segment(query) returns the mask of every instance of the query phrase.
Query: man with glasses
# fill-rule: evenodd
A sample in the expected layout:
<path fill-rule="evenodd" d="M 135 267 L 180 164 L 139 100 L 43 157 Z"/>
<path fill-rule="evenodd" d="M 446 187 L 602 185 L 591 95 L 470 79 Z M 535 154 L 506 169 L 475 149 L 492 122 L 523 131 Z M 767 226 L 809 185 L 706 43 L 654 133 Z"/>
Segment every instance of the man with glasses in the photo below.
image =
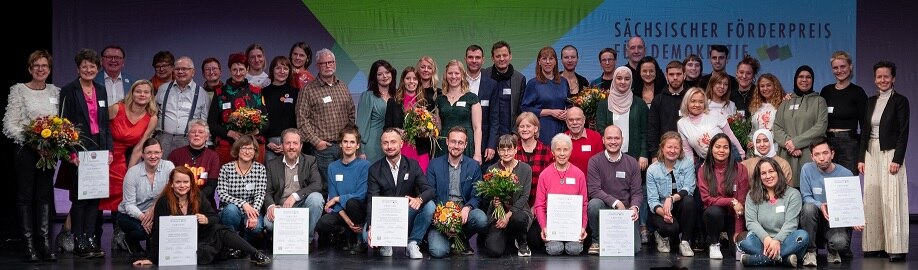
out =
<path fill-rule="evenodd" d="M 188 142 L 184 135 L 188 133 L 188 122 L 194 119 L 207 119 L 209 101 L 206 93 L 202 87 L 193 81 L 195 71 L 193 62 L 191 58 L 184 56 L 176 61 L 172 76 L 175 80 L 159 87 L 156 96 L 156 100 L 159 107 L 159 120 L 156 137 L 160 142 L 164 153 L 169 153 L 176 148 L 188 145 Z"/>
<path fill-rule="evenodd" d="M 602 89 L 606 90 L 611 89 L 611 85 L 614 77 L 614 72 L 617 59 L 617 53 L 615 49 L 609 48 L 605 48 L 600 51 L 599 55 L 599 59 L 602 71 L 602 75 L 590 83 L 592 85 L 598 86 Z"/>
<path fill-rule="evenodd" d="M 94 80 L 101 85 L 105 85 L 107 93 L 108 101 L 114 103 L 123 99 L 130 88 L 134 80 L 128 75 L 122 72 L 124 66 L 125 54 L 124 50 L 120 46 L 114 45 L 109 45 L 102 50 L 102 62 L 103 72 L 99 72 Z"/>
<path fill-rule="evenodd" d="M 296 107 L 297 127 L 304 137 L 304 141 L 313 145 L 311 154 L 316 157 L 320 175 L 323 179 L 322 195 L 327 196 L 327 173 L 329 164 L 340 157 L 341 151 L 338 135 L 342 129 L 349 125 L 355 125 L 355 106 L 346 82 L 342 82 L 335 76 L 336 68 L 335 55 L 331 50 L 324 48 L 316 53 L 317 65 L 319 69 L 319 79 L 310 82 L 299 92 Z M 378 136 L 378 134 L 363 134 L 367 136 Z"/>

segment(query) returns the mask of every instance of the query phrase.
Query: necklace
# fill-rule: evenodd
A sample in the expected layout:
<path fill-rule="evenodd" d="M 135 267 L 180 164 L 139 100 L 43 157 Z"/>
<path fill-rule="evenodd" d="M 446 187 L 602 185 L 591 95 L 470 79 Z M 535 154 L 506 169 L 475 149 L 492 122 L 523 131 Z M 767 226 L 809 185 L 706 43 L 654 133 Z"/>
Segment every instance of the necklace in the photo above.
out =
<path fill-rule="evenodd" d="M 562 171 L 561 168 L 559 168 L 557 163 L 555 163 L 554 166 L 558 173 L 561 185 L 562 184 L 564 184 L 566 179 L 566 172 L 568 171 L 569 167 Z"/>
<path fill-rule="evenodd" d="M 236 161 L 236 165 L 237 169 L 240 174 L 240 175 L 245 176 L 249 173 L 252 167 L 251 163 L 249 166 L 249 167 L 243 170 L 242 167 L 238 161 Z"/>

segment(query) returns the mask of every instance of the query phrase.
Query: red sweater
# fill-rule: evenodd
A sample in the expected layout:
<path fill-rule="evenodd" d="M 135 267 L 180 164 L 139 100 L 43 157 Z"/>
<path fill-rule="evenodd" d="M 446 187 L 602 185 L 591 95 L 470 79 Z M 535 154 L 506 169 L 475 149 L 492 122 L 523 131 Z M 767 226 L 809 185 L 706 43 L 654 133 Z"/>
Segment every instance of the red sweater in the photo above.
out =
<path fill-rule="evenodd" d="M 584 134 L 578 139 L 572 139 L 572 150 L 570 158 L 570 163 L 572 164 L 582 171 L 587 171 L 588 162 L 590 158 L 604 150 L 602 135 L 597 132 L 587 128 L 584 128 Z M 564 133 L 571 136 L 570 129 Z"/>
<path fill-rule="evenodd" d="M 714 163 L 715 178 L 717 183 L 717 196 L 711 196 L 710 188 L 705 180 L 705 170 L 703 165 L 698 169 L 697 176 L 697 183 L 703 204 L 705 209 L 712 206 L 728 208 L 727 213 L 735 218 L 734 228 L 736 233 L 744 231 L 745 225 L 745 218 L 741 215 L 736 215 L 732 208 L 732 199 L 736 199 L 740 204 L 744 203 L 749 190 L 749 181 L 745 166 L 740 163 L 736 163 L 736 170 L 733 187 L 728 187 L 734 190 L 733 196 L 729 196 L 725 195 L 726 187 L 724 185 L 724 179 L 726 168 L 726 163 Z"/>

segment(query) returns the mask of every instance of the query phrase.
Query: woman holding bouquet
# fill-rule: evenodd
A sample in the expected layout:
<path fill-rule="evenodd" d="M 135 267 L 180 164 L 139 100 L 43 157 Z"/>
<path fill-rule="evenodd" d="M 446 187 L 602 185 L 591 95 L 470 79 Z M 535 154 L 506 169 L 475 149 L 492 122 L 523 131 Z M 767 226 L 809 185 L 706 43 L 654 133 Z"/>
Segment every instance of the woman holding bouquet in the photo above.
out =
<path fill-rule="evenodd" d="M 532 220 L 532 214 L 528 202 L 531 186 L 532 169 L 529 165 L 516 159 L 517 150 L 516 143 L 517 139 L 515 135 L 506 134 L 500 137 L 498 141 L 497 150 L 500 161 L 489 168 L 489 172 L 500 171 L 511 172 L 518 183 L 519 189 L 511 195 L 509 202 L 494 198 L 486 209 L 490 221 L 483 253 L 493 257 L 499 257 L 503 255 L 509 238 L 514 240 L 518 250 L 517 255 L 523 257 L 532 256 L 527 241 L 528 227 Z M 501 205 L 506 211 L 503 217 L 499 219 L 493 217 L 496 205 Z"/>
<path fill-rule="evenodd" d="M 551 149 L 556 161 L 545 169 L 544 173 L 539 175 L 539 184 L 536 193 L 536 199 L 533 211 L 539 225 L 541 240 L 545 243 L 547 255 L 559 255 L 563 252 L 574 256 L 579 255 L 583 249 L 583 241 L 586 237 L 588 196 L 587 191 L 586 176 L 580 169 L 568 163 L 572 146 L 572 142 L 569 136 L 565 134 L 557 134 L 551 141 Z M 547 218 L 547 206 L 548 194 L 580 195 L 582 199 L 582 223 L 579 241 L 564 242 L 560 241 L 549 241 L 546 234 Z"/>
<path fill-rule="evenodd" d="M 264 157 L 264 139 L 261 135 L 267 127 L 267 123 L 261 123 L 260 127 L 244 130 L 232 127 L 230 115 L 241 108 L 249 108 L 266 113 L 262 93 L 262 89 L 257 86 L 250 84 L 246 78 L 249 66 L 245 54 L 239 53 L 230 54 L 228 65 L 232 76 L 226 80 L 223 88 L 216 91 L 211 102 L 208 117 L 208 123 L 215 138 L 216 150 L 220 158 L 221 165 L 234 160 L 230 154 L 233 142 L 244 135 L 254 135 L 259 142 L 258 157 Z M 259 158 L 259 162 L 263 162 L 263 158 Z"/>
<path fill-rule="evenodd" d="M 50 211 L 50 205 L 53 201 L 53 184 L 54 168 L 40 168 L 36 166 L 41 156 L 35 148 L 27 143 L 25 127 L 29 126 L 31 121 L 43 116 L 56 115 L 60 88 L 46 82 L 51 72 L 52 56 L 46 50 L 37 50 L 30 54 L 28 61 L 28 70 L 32 77 L 31 82 L 15 84 L 11 87 L 3 123 L 3 133 L 16 142 L 15 163 L 16 182 L 18 187 L 16 202 L 16 206 L 19 216 L 19 224 L 23 237 L 26 241 L 26 261 L 33 262 L 40 260 L 37 253 L 41 253 L 45 260 L 52 261 L 57 260 L 49 237 L 50 231 L 49 225 Z"/>
<path fill-rule="evenodd" d="M 535 77 L 528 81 L 522 98 L 521 109 L 523 111 L 531 112 L 539 117 L 540 127 L 540 137 L 543 143 L 549 143 L 549 140 L 556 134 L 564 132 L 566 128 L 565 120 L 567 116 L 566 109 L 568 107 L 567 98 L 569 86 L 566 80 L 561 80 L 558 70 L 557 55 L 552 47 L 544 47 L 539 52 L 537 56 L 538 62 L 538 70 Z"/>
<path fill-rule="evenodd" d="M 433 93 L 424 89 L 419 87 L 419 80 L 420 76 L 415 67 L 409 66 L 404 69 L 401 75 L 401 80 L 394 97 L 387 102 L 384 128 L 400 128 L 407 129 L 404 125 L 406 113 L 410 110 L 417 108 L 423 108 L 428 114 L 434 110 Z M 412 159 L 417 160 L 423 172 L 426 173 L 427 168 L 430 158 L 430 154 L 433 140 L 435 140 L 435 134 L 431 134 L 430 137 L 418 137 L 414 138 L 415 144 L 407 143 L 403 144 L 401 152 L 404 155 Z"/>
<path fill-rule="evenodd" d="M 390 63 L 385 60 L 377 60 L 372 64 L 368 78 L 368 90 L 362 94 L 359 102 L 356 123 L 359 131 L 362 135 L 361 147 L 362 151 L 361 157 L 372 163 L 383 157 L 381 142 L 381 136 L 384 125 L 388 102 L 392 97 L 396 95 L 396 84 L 393 78 L 397 71 Z"/>

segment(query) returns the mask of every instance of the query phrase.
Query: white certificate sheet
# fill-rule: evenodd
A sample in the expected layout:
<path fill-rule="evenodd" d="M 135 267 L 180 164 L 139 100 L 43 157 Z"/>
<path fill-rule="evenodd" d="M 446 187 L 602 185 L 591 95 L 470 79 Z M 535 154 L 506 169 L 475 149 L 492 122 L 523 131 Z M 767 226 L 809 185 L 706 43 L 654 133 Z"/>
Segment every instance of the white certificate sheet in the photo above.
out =
<path fill-rule="evenodd" d="M 107 149 L 100 151 L 84 151 L 78 152 L 79 163 L 78 170 L 78 180 L 77 187 L 79 200 L 105 198 L 109 198 L 109 170 L 108 159 L 109 157 Z"/>
<path fill-rule="evenodd" d="M 404 197 L 379 197 L 377 196 L 372 198 L 371 237 L 371 241 L 374 246 L 385 246 L 406 247 L 408 240 L 408 228 L 409 224 L 408 215 L 409 209 L 408 198 Z"/>
<path fill-rule="evenodd" d="M 547 201 L 547 214 L 546 235 L 548 240 L 559 241 L 579 241 L 582 228 L 583 208 L 583 197 L 579 195 L 548 194 Z"/>
<path fill-rule="evenodd" d="M 197 238 L 197 227 L 198 229 L 197 217 L 192 214 L 187 216 L 161 216 L 159 222 L 159 266 L 166 266 L 196 265 Z"/>
<path fill-rule="evenodd" d="M 274 221 L 273 234 L 274 238 L 273 249 L 273 254 L 278 255 L 290 254 L 309 255 L 309 217 L 310 213 L 308 208 L 274 208 Z"/>
<path fill-rule="evenodd" d="M 865 219 L 860 180 L 856 175 L 849 177 L 842 177 L 824 178 L 827 203 L 827 208 L 829 216 L 830 228 L 861 226 L 865 225 Z"/>
<path fill-rule="evenodd" d="M 599 218 L 600 222 L 600 256 L 634 256 L 634 223 L 631 218 L 633 210 L 600 210 Z"/>

